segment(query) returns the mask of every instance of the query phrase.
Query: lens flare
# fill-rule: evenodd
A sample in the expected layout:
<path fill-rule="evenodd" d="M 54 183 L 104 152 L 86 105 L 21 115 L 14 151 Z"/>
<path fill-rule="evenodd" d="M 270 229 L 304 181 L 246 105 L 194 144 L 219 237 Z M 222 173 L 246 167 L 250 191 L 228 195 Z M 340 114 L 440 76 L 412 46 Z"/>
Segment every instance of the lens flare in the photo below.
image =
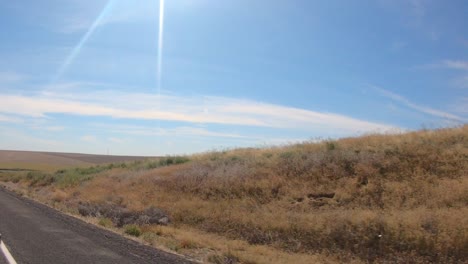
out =
<path fill-rule="evenodd" d="M 163 43 L 164 21 L 164 0 L 159 0 L 159 22 L 158 43 L 157 64 L 157 82 L 158 98 L 157 107 L 159 113 L 161 110 L 161 96 L 162 74 L 162 61 Z M 161 122 L 162 121 L 158 120 L 158 130 L 162 129 L 161 128 Z M 158 145 L 161 145 L 161 140 L 159 136 L 158 139 Z"/>
<path fill-rule="evenodd" d="M 73 62 L 77 56 L 80 52 L 82 48 L 96 29 L 102 22 L 105 17 L 107 16 L 111 9 L 112 3 L 113 5 L 114 0 L 109 0 L 106 5 L 90 27 L 85 34 L 80 40 L 78 44 L 76 45 L 72 51 L 67 57 L 64 62 L 59 69 L 56 74 L 52 81 L 54 83 L 59 80 L 64 73 Z"/>
<path fill-rule="evenodd" d="M 157 57 L 158 55 L 157 62 L 157 77 L 158 95 L 160 95 L 161 86 L 162 70 L 162 60 L 163 42 L 164 22 L 164 0 L 160 0 L 159 15 L 159 24 L 158 45 L 158 52 Z"/>

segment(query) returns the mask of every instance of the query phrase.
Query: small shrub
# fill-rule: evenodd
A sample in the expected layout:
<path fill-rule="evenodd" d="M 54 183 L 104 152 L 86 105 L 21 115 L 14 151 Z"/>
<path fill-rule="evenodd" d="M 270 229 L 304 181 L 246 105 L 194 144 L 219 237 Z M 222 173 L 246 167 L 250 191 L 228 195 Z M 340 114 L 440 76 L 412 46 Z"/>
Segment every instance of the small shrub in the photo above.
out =
<path fill-rule="evenodd" d="M 113 225 L 113 223 L 111 219 L 107 218 L 101 218 L 98 223 L 100 225 L 104 227 L 112 227 Z"/>
<path fill-rule="evenodd" d="M 147 161 L 147 162 L 144 167 L 146 169 L 153 169 L 165 166 L 168 166 L 176 164 L 181 164 L 189 161 L 189 158 L 182 156 L 169 156 L 167 157 L 161 158 L 154 160 Z"/>
<path fill-rule="evenodd" d="M 144 232 L 142 235 L 142 239 L 148 243 L 153 244 L 156 239 L 159 236 L 156 233 L 152 232 Z"/>
<path fill-rule="evenodd" d="M 136 225 L 129 225 L 125 226 L 125 233 L 132 236 L 139 237 L 142 233 L 141 229 Z"/>
<path fill-rule="evenodd" d="M 189 249 L 197 248 L 197 247 L 196 243 L 192 241 L 187 239 L 182 239 L 184 240 L 181 240 L 179 244 L 180 248 Z"/>
<path fill-rule="evenodd" d="M 181 156 L 176 156 L 175 159 L 175 164 L 180 164 L 185 163 L 191 160 L 187 157 Z"/>
<path fill-rule="evenodd" d="M 332 151 L 336 149 L 337 146 L 335 142 L 329 141 L 327 142 L 326 143 L 326 148 L 328 151 Z"/>
<path fill-rule="evenodd" d="M 171 244 L 170 242 L 167 246 L 169 249 L 174 251 L 177 252 L 181 249 L 179 243 L 173 242 Z"/>
<path fill-rule="evenodd" d="M 17 183 L 21 180 L 21 177 L 17 176 L 16 177 L 12 177 L 11 180 L 12 181 L 10 182 Z"/>
<path fill-rule="evenodd" d="M 37 171 L 32 171 L 28 173 L 26 177 L 29 182 L 30 186 L 46 186 L 52 184 L 55 180 L 55 179 L 52 175 L 45 173 Z"/>
<path fill-rule="evenodd" d="M 151 161 L 146 161 L 148 162 L 144 165 L 144 169 L 154 169 L 159 167 L 160 165 L 158 160 L 153 160 Z"/>
<path fill-rule="evenodd" d="M 51 196 L 52 201 L 59 203 L 63 201 L 67 198 L 67 194 L 64 192 L 60 190 L 56 190 Z"/>

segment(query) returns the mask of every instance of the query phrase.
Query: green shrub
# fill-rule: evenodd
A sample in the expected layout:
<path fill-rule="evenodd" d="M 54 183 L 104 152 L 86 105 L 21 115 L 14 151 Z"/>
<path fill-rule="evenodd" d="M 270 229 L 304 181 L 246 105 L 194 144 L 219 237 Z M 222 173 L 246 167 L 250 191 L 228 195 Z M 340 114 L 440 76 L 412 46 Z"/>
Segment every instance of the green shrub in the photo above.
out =
<path fill-rule="evenodd" d="M 55 178 L 51 175 L 50 174 L 37 171 L 30 171 L 26 176 L 27 180 L 29 180 L 30 187 L 31 186 L 46 186 L 52 184 L 55 180 Z"/>
<path fill-rule="evenodd" d="M 187 157 L 183 156 L 176 156 L 175 159 L 175 164 L 180 164 L 185 163 L 191 160 Z"/>
<path fill-rule="evenodd" d="M 101 165 L 84 168 L 79 168 L 63 169 L 56 171 L 54 175 L 52 176 L 59 186 L 64 187 L 70 187 L 75 186 L 85 181 L 92 179 L 95 175 L 100 173 L 104 171 L 114 169 L 112 168 L 122 167 L 122 165 L 117 165 L 112 163 L 108 165 Z"/>
<path fill-rule="evenodd" d="M 107 218 L 101 218 L 98 223 L 100 225 L 104 227 L 112 227 L 113 225 L 113 223 L 111 219 Z"/>
<path fill-rule="evenodd" d="M 124 227 L 125 229 L 125 233 L 132 236 L 139 237 L 142 233 L 141 229 L 136 225 L 128 225 Z"/>
<path fill-rule="evenodd" d="M 332 151 L 336 149 L 337 147 L 337 146 L 336 142 L 331 141 L 327 141 L 329 142 L 326 142 L 326 148 L 328 151 Z"/>
<path fill-rule="evenodd" d="M 188 158 L 184 156 L 167 156 L 169 157 L 160 158 L 153 160 L 147 161 L 144 167 L 144 169 L 153 169 L 165 166 L 168 166 L 176 164 L 180 164 L 185 163 L 189 161 L 189 158 Z M 136 169 L 141 168 L 141 166 L 137 166 Z"/>
<path fill-rule="evenodd" d="M 158 161 L 151 161 L 147 163 L 145 167 L 145 169 L 153 169 L 159 167 L 159 165 Z"/>
<path fill-rule="evenodd" d="M 92 170 L 86 170 L 78 169 L 79 168 L 75 169 L 66 170 L 62 173 L 55 173 L 53 176 L 55 182 L 61 187 L 72 187 L 77 185 L 81 183 L 82 182 L 92 179 L 94 177 L 90 174 Z"/>

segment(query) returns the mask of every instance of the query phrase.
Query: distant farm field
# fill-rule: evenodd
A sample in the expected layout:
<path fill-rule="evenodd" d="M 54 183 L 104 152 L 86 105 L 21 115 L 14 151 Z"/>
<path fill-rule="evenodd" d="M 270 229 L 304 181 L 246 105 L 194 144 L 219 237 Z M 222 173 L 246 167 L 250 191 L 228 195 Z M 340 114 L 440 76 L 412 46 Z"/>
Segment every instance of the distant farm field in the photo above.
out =
<path fill-rule="evenodd" d="M 0 170 L 16 170 L 14 169 L 27 170 L 54 171 L 58 169 L 70 167 L 79 167 L 118 162 L 141 160 L 145 159 L 148 157 L 125 156 L 99 155 L 82 154 L 72 153 L 39 152 L 27 151 L 22 151 L 0 150 Z"/>

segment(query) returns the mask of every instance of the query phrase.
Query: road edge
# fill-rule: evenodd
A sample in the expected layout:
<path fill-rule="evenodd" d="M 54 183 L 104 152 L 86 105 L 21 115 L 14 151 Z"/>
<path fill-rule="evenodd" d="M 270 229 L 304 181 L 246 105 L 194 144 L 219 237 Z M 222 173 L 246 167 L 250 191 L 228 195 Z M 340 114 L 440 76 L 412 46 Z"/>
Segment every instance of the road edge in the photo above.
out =
<path fill-rule="evenodd" d="M 22 193 L 20 194 L 4 185 L 0 183 L 0 191 L 5 193 L 25 203 L 42 211 L 51 217 L 57 220 L 68 223 L 72 229 L 76 229 L 80 226 L 86 229 L 87 232 L 94 233 L 98 232 L 102 233 L 106 240 L 108 246 L 124 247 L 128 250 L 123 254 L 130 256 L 136 256 L 131 249 L 134 249 L 140 253 L 139 258 L 152 259 L 159 257 L 167 258 L 177 260 L 184 263 L 202 263 L 196 260 L 191 259 L 186 256 L 167 251 L 147 245 L 139 241 L 127 237 L 119 233 L 102 227 L 86 221 L 74 215 L 65 213 L 46 204 L 31 198 Z"/>

